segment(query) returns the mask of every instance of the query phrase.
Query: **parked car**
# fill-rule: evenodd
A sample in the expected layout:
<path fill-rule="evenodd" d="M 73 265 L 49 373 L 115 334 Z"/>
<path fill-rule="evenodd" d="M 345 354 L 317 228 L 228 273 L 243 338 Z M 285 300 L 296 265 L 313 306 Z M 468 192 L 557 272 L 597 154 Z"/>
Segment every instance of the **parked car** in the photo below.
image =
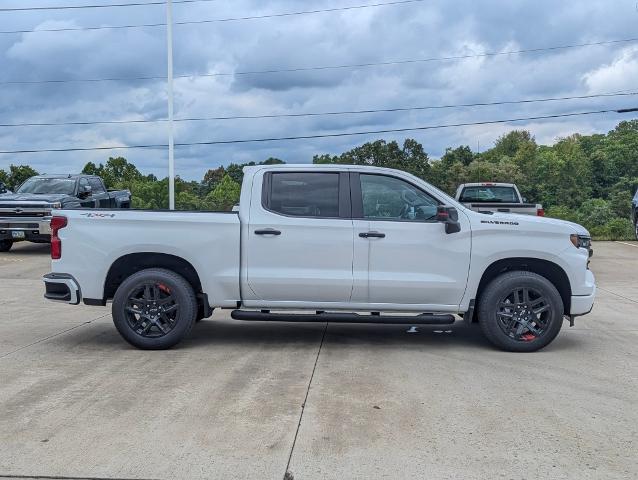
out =
<path fill-rule="evenodd" d="M 107 190 L 100 177 L 89 175 L 38 175 L 28 179 L 11 194 L 5 194 L 0 197 L 0 252 L 5 252 L 10 250 L 14 242 L 24 240 L 37 243 L 50 243 L 50 221 L 53 210 L 61 208 L 69 209 L 98 208 L 129 208 L 131 196 L 129 190 Z"/>
<path fill-rule="evenodd" d="M 484 215 L 472 211 L 424 181 L 405 172 L 373 167 L 334 165 L 279 165 L 245 167 L 238 213 L 105 210 L 95 213 L 63 209 L 52 216 L 52 272 L 44 276 L 46 298 L 73 304 L 104 305 L 111 299 L 114 324 L 126 341 L 140 348 L 157 349 L 172 347 L 188 333 L 196 320 L 210 316 L 214 307 L 234 309 L 231 315 L 236 320 L 412 324 L 452 324 L 457 313 L 469 323 L 478 320 L 486 337 L 497 346 L 509 351 L 535 351 L 553 341 L 567 317 L 570 321 L 591 311 L 596 289 L 594 276 L 588 268 L 590 235 L 584 227 L 561 220 L 509 214 Z M 293 310 L 307 313 L 284 313 Z"/>
<path fill-rule="evenodd" d="M 527 203 L 527 201 L 520 193 L 516 185 L 509 183 L 505 183 L 483 182 L 484 183 L 468 183 L 460 185 L 457 190 L 455 198 L 469 208 L 480 213 L 490 213 L 495 212 L 524 214 L 529 215 L 544 216 L 544 210 L 541 204 L 537 204 Z"/>
<path fill-rule="evenodd" d="M 638 240 L 638 190 L 637 190 L 632 201 L 632 219 L 634 226 L 634 230 L 636 239 Z"/>

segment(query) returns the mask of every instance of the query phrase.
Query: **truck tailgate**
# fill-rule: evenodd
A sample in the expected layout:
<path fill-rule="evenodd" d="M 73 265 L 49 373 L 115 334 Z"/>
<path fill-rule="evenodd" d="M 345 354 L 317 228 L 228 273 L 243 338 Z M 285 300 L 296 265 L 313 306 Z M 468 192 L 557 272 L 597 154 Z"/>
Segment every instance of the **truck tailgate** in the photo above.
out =
<path fill-rule="evenodd" d="M 103 299 L 104 283 L 111 265 L 125 255 L 144 253 L 155 253 L 176 256 L 190 263 L 199 274 L 203 291 L 215 295 L 214 305 L 233 306 L 239 298 L 240 238 L 240 224 L 238 214 L 231 212 L 199 212 L 119 210 L 59 210 L 54 214 L 68 218 L 67 226 L 58 231 L 62 244 L 62 257 L 52 261 L 52 272 L 72 275 L 80 286 L 82 298 Z"/>

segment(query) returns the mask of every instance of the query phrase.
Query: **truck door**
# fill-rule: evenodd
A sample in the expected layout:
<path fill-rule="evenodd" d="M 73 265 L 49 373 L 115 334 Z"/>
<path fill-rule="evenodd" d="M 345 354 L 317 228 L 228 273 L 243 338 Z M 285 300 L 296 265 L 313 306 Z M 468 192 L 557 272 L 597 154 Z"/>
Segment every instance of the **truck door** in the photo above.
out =
<path fill-rule="evenodd" d="M 358 303 L 437 306 L 457 306 L 462 299 L 466 286 L 470 261 L 471 235 L 469 223 L 464 216 L 460 214 L 461 232 L 446 234 L 444 224 L 436 221 L 437 206 L 442 202 L 404 179 L 388 175 L 352 173 L 352 200 L 355 248 L 354 271 L 361 271 L 367 263 L 367 279 L 362 275 L 355 275 L 352 301 Z"/>
<path fill-rule="evenodd" d="M 263 300 L 266 304 L 287 302 L 332 303 L 349 301 L 352 289 L 353 229 L 350 213 L 350 204 L 348 174 L 331 171 L 318 172 L 316 168 L 311 171 L 278 171 L 255 175 L 252 192 L 248 228 L 245 232 L 244 255 L 249 292 L 242 292 L 245 299 Z"/>

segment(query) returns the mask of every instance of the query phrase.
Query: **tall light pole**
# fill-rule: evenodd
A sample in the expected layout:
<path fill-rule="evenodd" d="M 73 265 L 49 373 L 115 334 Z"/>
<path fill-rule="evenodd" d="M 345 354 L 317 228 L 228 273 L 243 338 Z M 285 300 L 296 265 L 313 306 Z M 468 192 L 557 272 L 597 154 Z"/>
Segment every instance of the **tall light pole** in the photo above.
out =
<path fill-rule="evenodd" d="M 173 120 L 174 111 L 173 94 L 173 23 L 172 0 L 166 0 L 167 26 L 167 86 L 168 108 L 168 134 L 169 140 L 168 144 L 169 148 L 168 155 L 169 198 L 169 210 L 175 210 L 175 187 L 174 182 L 175 178 L 174 165 L 174 143 Z"/>

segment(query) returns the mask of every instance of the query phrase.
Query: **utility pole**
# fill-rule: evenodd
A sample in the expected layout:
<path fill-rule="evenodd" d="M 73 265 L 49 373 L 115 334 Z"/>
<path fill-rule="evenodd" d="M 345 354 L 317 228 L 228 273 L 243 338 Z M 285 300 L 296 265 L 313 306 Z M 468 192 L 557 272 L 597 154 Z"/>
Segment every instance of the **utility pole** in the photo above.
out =
<path fill-rule="evenodd" d="M 175 179 L 174 164 L 174 143 L 173 120 L 174 113 L 173 92 L 173 23 L 172 0 L 166 0 L 167 28 L 167 86 L 168 108 L 168 144 L 169 148 L 168 155 L 169 198 L 169 210 L 175 210 L 175 187 L 174 183 Z"/>

